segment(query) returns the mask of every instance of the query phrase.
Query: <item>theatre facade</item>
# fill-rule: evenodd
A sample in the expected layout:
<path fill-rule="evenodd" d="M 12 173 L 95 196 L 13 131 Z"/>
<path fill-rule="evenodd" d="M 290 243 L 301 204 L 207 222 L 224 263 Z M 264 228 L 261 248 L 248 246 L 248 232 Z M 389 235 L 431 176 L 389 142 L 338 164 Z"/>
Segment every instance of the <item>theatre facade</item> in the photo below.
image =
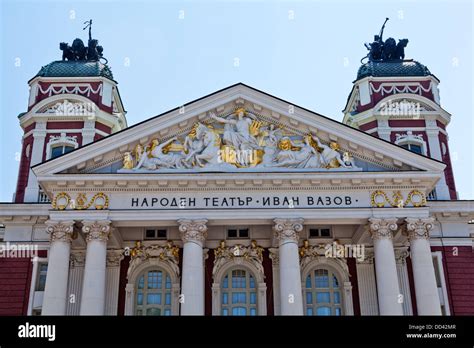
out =
<path fill-rule="evenodd" d="M 236 84 L 129 127 L 118 86 L 95 41 L 89 38 L 88 47 L 76 42 L 63 45 L 63 60 L 47 64 L 29 81 L 30 95 L 27 111 L 18 116 L 24 133 L 17 188 L 13 203 L 0 203 L 3 246 L 0 266 L 0 315 L 459 315 L 474 314 L 473 202 L 458 200 L 449 152 L 447 127 L 452 116 L 440 106 L 439 81 L 422 63 L 389 53 L 390 42 L 378 42 L 388 51 L 378 58 L 375 41 L 366 62 L 360 67 L 345 106 L 342 123 L 241 83 Z"/>

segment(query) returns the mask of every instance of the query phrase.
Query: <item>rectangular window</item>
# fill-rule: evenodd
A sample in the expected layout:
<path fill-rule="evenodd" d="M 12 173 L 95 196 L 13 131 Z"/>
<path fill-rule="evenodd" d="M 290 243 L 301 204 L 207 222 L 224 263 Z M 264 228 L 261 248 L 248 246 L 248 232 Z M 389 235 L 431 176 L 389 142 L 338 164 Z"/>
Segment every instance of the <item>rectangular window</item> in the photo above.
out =
<path fill-rule="evenodd" d="M 145 230 L 145 239 L 155 239 L 166 240 L 167 238 L 167 230 L 165 229 L 152 229 L 150 228 Z"/>
<path fill-rule="evenodd" d="M 445 281 L 443 264 L 442 259 L 442 251 L 437 251 L 432 253 L 433 263 L 434 267 L 437 286 L 440 300 L 441 308 L 442 315 L 450 315 L 449 301 L 448 299 L 446 281 Z"/>
<path fill-rule="evenodd" d="M 227 230 L 227 238 L 249 238 L 250 234 L 249 232 L 249 228 L 230 228 L 228 229 Z"/>
<path fill-rule="evenodd" d="M 47 271 L 48 265 L 47 263 L 39 263 L 38 266 L 37 280 L 36 287 L 35 291 L 44 291 L 46 282 Z"/>
<path fill-rule="evenodd" d="M 330 227 L 313 227 L 309 228 L 309 237 L 312 238 L 330 238 L 331 236 L 331 231 Z"/>

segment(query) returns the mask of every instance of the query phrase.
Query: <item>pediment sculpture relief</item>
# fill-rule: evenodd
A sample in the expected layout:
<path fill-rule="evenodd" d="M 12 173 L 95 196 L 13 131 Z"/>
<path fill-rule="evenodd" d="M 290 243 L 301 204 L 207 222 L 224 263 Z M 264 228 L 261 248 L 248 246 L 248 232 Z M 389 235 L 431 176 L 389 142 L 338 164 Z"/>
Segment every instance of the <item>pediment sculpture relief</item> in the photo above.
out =
<path fill-rule="evenodd" d="M 175 169 L 234 170 L 238 168 L 272 169 L 283 168 L 308 169 L 314 168 L 327 169 L 339 168 L 356 169 L 353 159 L 348 152 L 341 153 L 338 143 L 333 142 L 327 145 L 310 133 L 305 136 L 297 135 L 278 125 L 261 120 L 256 115 L 240 107 L 234 112 L 228 115 L 220 116 L 210 113 L 210 120 L 204 123 L 198 122 L 186 136 L 174 137 L 163 142 L 154 139 L 144 147 L 138 144 L 133 151 L 124 154 L 122 171 L 154 171 Z"/>

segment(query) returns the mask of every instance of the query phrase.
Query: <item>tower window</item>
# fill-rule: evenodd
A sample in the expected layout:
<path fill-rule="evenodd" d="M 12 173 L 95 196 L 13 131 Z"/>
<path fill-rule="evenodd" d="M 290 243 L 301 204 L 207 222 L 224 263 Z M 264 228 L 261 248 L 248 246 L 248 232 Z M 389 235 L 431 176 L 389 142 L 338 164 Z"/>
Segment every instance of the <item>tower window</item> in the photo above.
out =
<path fill-rule="evenodd" d="M 167 230 L 165 229 L 146 229 L 145 232 L 145 239 L 167 239 Z"/>
<path fill-rule="evenodd" d="M 415 153 L 419 154 L 423 154 L 422 147 L 422 146 L 418 144 L 406 143 L 405 144 L 401 144 L 400 146 Z"/>
<path fill-rule="evenodd" d="M 74 148 L 73 146 L 62 145 L 60 146 L 56 146 L 51 149 L 51 157 L 49 158 L 55 158 L 60 156 L 66 153 L 70 152 L 75 149 Z"/>

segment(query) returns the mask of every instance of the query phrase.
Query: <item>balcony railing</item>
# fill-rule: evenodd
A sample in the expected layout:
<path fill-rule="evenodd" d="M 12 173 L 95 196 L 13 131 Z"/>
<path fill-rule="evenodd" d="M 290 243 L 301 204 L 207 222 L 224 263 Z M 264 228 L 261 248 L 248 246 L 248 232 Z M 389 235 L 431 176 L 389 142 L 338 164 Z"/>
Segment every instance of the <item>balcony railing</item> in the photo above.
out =
<path fill-rule="evenodd" d="M 41 190 L 40 189 L 38 196 L 38 203 L 50 203 L 50 200 L 46 194 Z"/>

